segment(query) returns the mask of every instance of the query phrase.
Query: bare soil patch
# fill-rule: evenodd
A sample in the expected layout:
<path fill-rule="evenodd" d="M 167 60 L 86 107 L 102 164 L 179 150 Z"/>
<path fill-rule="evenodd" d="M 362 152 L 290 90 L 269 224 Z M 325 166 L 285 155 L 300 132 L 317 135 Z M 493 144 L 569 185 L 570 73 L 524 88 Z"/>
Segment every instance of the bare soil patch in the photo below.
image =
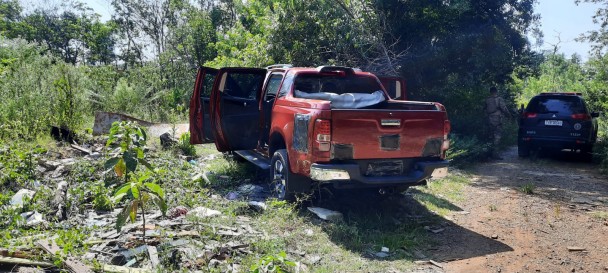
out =
<path fill-rule="evenodd" d="M 608 209 L 608 179 L 598 171 L 596 165 L 577 161 L 575 155 L 565 153 L 543 158 L 524 159 L 518 158 L 516 148 L 511 148 L 503 154 L 504 160 L 482 163 L 471 170 L 472 183 L 463 190 L 464 201 L 454 203 L 465 212 L 453 212 L 446 218 L 452 222 L 451 227 L 436 235 L 438 245 L 429 250 L 433 259 L 443 262 L 445 272 L 608 272 L 608 220 L 606 216 Z M 523 193 L 530 190 L 531 194 Z"/>

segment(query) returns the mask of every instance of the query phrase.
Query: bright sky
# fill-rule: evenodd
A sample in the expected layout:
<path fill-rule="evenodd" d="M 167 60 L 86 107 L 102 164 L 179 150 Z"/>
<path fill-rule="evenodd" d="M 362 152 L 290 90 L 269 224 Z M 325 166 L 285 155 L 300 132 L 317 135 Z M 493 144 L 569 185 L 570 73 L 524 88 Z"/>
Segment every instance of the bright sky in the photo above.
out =
<path fill-rule="evenodd" d="M 535 49 L 540 50 L 552 50 L 554 45 L 559 44 L 559 51 L 565 53 L 568 57 L 575 53 L 579 54 L 583 60 L 587 60 L 590 45 L 574 41 L 579 35 L 593 29 L 597 29 L 599 26 L 593 24 L 592 17 L 599 6 L 598 4 L 582 3 L 578 5 L 573 4 L 575 0 L 538 0 L 538 4 L 535 7 L 535 11 L 541 15 L 541 28 L 544 34 L 544 45 Z M 103 21 L 110 19 L 111 7 L 110 0 L 81 0 L 88 5 L 97 13 L 101 15 Z M 23 2 L 29 2 L 35 5 L 41 1 L 48 2 L 45 0 L 20 0 Z"/>
<path fill-rule="evenodd" d="M 541 14 L 541 28 L 544 35 L 544 45 L 539 49 L 546 50 L 552 50 L 554 45 L 559 44 L 559 51 L 563 53 L 568 57 L 575 53 L 581 56 L 583 60 L 587 60 L 589 48 L 591 47 L 587 44 L 574 41 L 579 35 L 591 30 L 598 29 L 598 25 L 593 24 L 592 17 L 600 5 L 588 3 L 580 3 L 578 6 L 574 4 L 574 0 L 540 0 L 535 8 L 535 12 Z"/>

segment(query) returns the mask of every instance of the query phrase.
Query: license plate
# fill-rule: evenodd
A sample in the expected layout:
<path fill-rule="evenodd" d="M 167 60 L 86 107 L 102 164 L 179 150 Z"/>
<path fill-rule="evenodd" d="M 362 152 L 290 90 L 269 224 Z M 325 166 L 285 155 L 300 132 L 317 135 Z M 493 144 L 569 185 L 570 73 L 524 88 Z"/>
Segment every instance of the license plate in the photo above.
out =
<path fill-rule="evenodd" d="M 375 162 L 368 164 L 367 169 L 365 175 L 368 176 L 384 176 L 401 175 L 403 172 L 403 162 L 399 160 L 400 161 L 385 161 Z"/>
<path fill-rule="evenodd" d="M 563 125 L 563 121 L 559 120 L 545 120 L 545 125 L 550 126 L 561 126 Z"/>

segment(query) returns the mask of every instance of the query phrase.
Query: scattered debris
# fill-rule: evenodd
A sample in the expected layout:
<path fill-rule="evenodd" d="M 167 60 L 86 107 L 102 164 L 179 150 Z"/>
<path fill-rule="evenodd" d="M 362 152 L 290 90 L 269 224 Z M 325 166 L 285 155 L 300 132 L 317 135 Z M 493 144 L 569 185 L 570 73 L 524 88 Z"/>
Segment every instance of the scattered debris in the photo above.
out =
<path fill-rule="evenodd" d="M 187 215 L 188 211 L 188 210 L 186 207 L 182 206 L 178 206 L 173 208 L 172 208 L 167 212 L 167 216 L 169 219 L 173 219 L 177 218 L 181 216 Z"/>
<path fill-rule="evenodd" d="M 373 255 L 379 258 L 385 258 L 391 255 L 387 254 L 389 253 L 383 252 L 378 252 Z"/>
<path fill-rule="evenodd" d="M 203 207 L 197 207 L 187 212 L 186 216 L 192 216 L 200 218 L 212 217 L 214 216 L 221 215 L 221 212 L 219 211 Z"/>
<path fill-rule="evenodd" d="M 323 208 L 317 207 L 308 207 L 309 211 L 315 214 L 320 218 L 324 220 L 331 221 L 337 221 L 342 220 L 343 216 L 342 213 Z"/>
<path fill-rule="evenodd" d="M 442 232 L 446 229 L 438 227 L 437 227 L 424 226 L 424 229 L 435 234 Z"/>
<path fill-rule="evenodd" d="M 92 151 L 83 147 L 80 146 L 76 144 L 70 144 L 71 148 L 75 149 L 85 154 L 86 155 L 91 155 Z"/>
<path fill-rule="evenodd" d="M 429 262 L 435 266 L 439 267 L 439 268 L 443 269 L 443 265 L 442 264 L 437 262 L 433 260 L 429 260 Z"/>
<path fill-rule="evenodd" d="M 586 251 L 586 248 L 573 246 L 569 246 L 568 248 L 567 246 L 568 251 L 573 252 Z"/>
<path fill-rule="evenodd" d="M 84 273 L 93 272 L 88 266 L 72 257 L 68 257 L 62 260 L 65 267 L 70 271 L 76 273 Z M 54 240 L 41 240 L 36 243 L 36 245 L 42 248 L 46 252 L 52 255 L 56 255 L 61 252 L 61 249 L 55 244 Z"/>
<path fill-rule="evenodd" d="M 263 202 L 255 201 L 249 201 L 248 203 L 249 207 L 257 211 L 263 211 L 267 209 L 267 205 Z"/>
<path fill-rule="evenodd" d="M 35 191 L 30 190 L 26 189 L 22 189 L 13 195 L 13 196 L 10 201 L 10 205 L 16 208 L 24 207 L 23 206 L 26 200 L 30 200 L 34 197 L 35 193 Z"/>
<path fill-rule="evenodd" d="M 498 239 L 498 235 L 496 234 L 494 234 L 490 236 L 492 237 L 490 238 L 494 239 Z"/>
<path fill-rule="evenodd" d="M 585 204 L 594 205 L 595 203 L 591 199 L 584 197 L 575 197 L 571 199 L 571 202 L 578 204 Z"/>
<path fill-rule="evenodd" d="M 29 227 L 37 226 L 46 223 L 46 222 L 43 217 L 43 215 L 35 211 L 31 212 L 27 212 L 21 214 L 22 219 L 25 219 L 25 225 Z"/>
<path fill-rule="evenodd" d="M 389 252 L 389 248 L 385 247 L 382 247 L 381 250 L 381 252 L 385 252 L 388 253 Z"/>

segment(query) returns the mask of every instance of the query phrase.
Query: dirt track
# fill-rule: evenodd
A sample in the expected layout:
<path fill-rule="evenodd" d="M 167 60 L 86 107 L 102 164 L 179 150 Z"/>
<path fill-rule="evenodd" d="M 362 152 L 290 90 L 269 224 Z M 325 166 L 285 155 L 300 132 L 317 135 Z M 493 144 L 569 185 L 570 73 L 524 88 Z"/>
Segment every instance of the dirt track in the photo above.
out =
<path fill-rule="evenodd" d="M 466 201 L 456 204 L 462 211 L 449 216 L 451 224 L 444 232 L 435 235 L 439 245 L 429 251 L 433 259 L 443 262 L 445 272 L 608 272 L 608 179 L 597 170 L 598 166 L 569 159 L 573 156 L 564 154 L 546 158 L 528 159 L 519 159 L 515 147 L 503 153 L 504 160 L 480 164 L 470 172 L 473 176 L 473 183 L 465 188 Z M 534 184 L 534 193 L 530 195 L 524 194 L 521 189 L 526 184 Z M 604 212 L 602 217 L 595 216 L 600 210 Z"/>

